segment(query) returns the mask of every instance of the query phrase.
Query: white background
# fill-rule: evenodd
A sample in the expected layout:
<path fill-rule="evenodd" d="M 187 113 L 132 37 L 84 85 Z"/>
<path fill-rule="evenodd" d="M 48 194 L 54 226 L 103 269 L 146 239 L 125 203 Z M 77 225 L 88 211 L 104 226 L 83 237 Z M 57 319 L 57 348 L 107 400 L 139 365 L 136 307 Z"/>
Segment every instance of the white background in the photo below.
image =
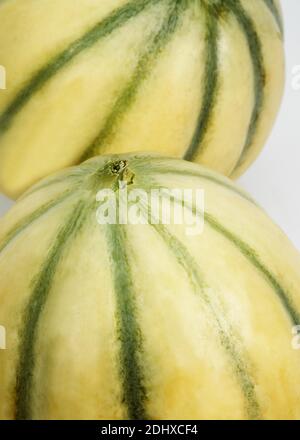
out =
<path fill-rule="evenodd" d="M 265 209 L 277 224 L 281 226 L 300 251 L 300 0 L 282 0 L 285 23 L 285 42 L 287 59 L 286 68 L 286 88 L 283 104 L 275 126 L 266 146 L 258 159 L 239 181 Z M 0 216 L 12 205 L 12 202 L 0 194 Z M 292 73 L 298 67 L 298 80 L 296 73 Z"/>

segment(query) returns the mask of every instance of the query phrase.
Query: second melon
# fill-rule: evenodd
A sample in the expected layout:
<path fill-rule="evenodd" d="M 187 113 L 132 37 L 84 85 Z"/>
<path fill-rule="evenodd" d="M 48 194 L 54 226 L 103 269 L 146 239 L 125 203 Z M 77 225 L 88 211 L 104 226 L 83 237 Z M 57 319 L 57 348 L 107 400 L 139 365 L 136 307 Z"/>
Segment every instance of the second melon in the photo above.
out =
<path fill-rule="evenodd" d="M 153 151 L 202 163 L 226 175 L 235 177 L 242 173 L 257 156 L 272 126 L 282 96 L 284 61 L 280 4 L 275 0 L 131 0 L 45 0 L 41 2 L 34 0 L 0 2 L 0 64 L 6 68 L 7 89 L 1 91 L 0 110 L 0 189 L 9 196 L 16 197 L 35 181 L 56 170 L 79 163 L 89 157 L 100 154 L 120 153 L 140 150 Z"/>

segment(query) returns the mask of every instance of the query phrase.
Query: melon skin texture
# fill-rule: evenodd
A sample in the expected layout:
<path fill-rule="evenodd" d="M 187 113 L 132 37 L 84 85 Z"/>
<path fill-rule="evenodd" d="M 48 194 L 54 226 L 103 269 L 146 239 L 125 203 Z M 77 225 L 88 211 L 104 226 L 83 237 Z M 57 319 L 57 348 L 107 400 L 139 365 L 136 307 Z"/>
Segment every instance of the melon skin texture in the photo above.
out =
<path fill-rule="evenodd" d="M 300 299 L 300 256 L 283 233 L 250 197 L 227 179 L 201 166 L 177 159 L 144 154 L 100 156 L 44 180 L 29 190 L 0 222 L 0 322 L 7 330 L 7 350 L 0 350 L 0 419 L 300 419 L 300 390 L 299 377 L 300 351 L 292 347 L 293 327 L 299 323 Z M 121 177 L 127 184 L 128 194 L 134 189 L 150 190 L 159 188 L 205 190 L 205 223 L 201 235 L 186 235 L 186 224 L 99 224 L 96 217 L 100 204 L 95 197 L 103 189 L 117 190 Z M 126 161 L 126 174 L 112 172 Z M 187 207 L 194 216 L 199 214 L 191 203 Z M 179 203 L 175 196 L 171 204 Z"/>
<path fill-rule="evenodd" d="M 259 153 L 271 129 L 281 100 L 284 80 L 284 63 L 282 17 L 279 2 L 274 0 L 81 0 L 26 0 L 0 2 L 0 62 L 7 70 L 7 89 L 0 95 L 0 189 L 13 199 L 38 180 L 57 170 L 77 164 L 94 155 L 143 151 L 152 151 L 201 163 L 228 176 L 236 177 L 243 173 Z"/>

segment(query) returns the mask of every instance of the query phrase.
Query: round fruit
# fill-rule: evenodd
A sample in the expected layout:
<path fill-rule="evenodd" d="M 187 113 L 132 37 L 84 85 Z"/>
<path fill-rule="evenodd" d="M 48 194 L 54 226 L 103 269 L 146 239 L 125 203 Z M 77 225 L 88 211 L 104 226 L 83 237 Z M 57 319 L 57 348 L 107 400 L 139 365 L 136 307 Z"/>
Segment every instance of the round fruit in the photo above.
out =
<path fill-rule="evenodd" d="M 7 330 L 7 350 L 0 350 L 0 418 L 38 419 L 300 419 L 299 349 L 296 332 L 300 319 L 300 257 L 284 234 L 250 198 L 228 180 L 198 165 L 176 159 L 133 154 L 95 158 L 43 181 L 28 191 L 1 221 L 0 248 L 0 322 Z M 184 222 L 162 221 L 163 216 L 152 214 L 157 201 L 169 201 L 174 212 L 184 205 Z M 105 211 L 116 210 L 120 215 L 124 200 L 128 201 L 128 222 L 123 215 L 110 224 L 104 221 Z M 194 197 L 179 199 L 183 190 L 198 194 L 197 190 L 204 190 L 204 212 Z M 203 231 L 191 230 L 192 220 L 204 219 Z M 134 214 L 140 223 L 133 225 Z"/>
<path fill-rule="evenodd" d="M 271 128 L 281 100 L 284 78 L 284 62 L 281 13 L 278 0 L 130 0 L 26 0 L 0 2 L 0 62 L 7 70 L 7 91 L 1 91 L 0 110 L 0 189 L 11 197 L 16 197 L 34 182 L 54 171 L 77 164 L 94 155 L 142 150 L 158 152 L 202 163 L 224 174 L 235 177 L 241 174 L 255 158 L 263 145 Z"/>

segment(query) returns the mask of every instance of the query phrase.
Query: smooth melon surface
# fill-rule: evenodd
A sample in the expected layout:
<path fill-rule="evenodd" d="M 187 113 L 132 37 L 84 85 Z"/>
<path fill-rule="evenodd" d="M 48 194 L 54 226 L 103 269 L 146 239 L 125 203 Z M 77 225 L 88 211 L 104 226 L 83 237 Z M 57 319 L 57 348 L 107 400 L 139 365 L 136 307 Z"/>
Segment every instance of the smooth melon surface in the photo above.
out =
<path fill-rule="evenodd" d="M 279 3 L 275 0 L 122 0 L 8 0 L 0 3 L 0 62 L 7 70 L 7 89 L 0 94 L 0 189 L 14 198 L 39 179 L 57 170 L 76 164 L 93 155 L 134 151 L 153 151 L 202 163 L 226 175 L 238 176 L 250 165 L 262 147 L 271 128 L 281 100 L 284 78 L 284 63 L 282 21 Z"/>
<path fill-rule="evenodd" d="M 29 190 L 0 222 L 0 322 L 7 332 L 7 350 L 0 350 L 0 418 L 7 419 L 300 419 L 299 351 L 292 345 L 293 329 L 300 321 L 300 256 L 283 233 L 247 195 L 225 178 L 191 162 L 154 156 L 132 154 L 95 158 L 51 177 Z M 101 203 L 95 199 L 101 189 L 113 189 L 116 193 L 121 175 L 112 171 L 126 160 L 128 194 L 134 189 L 144 189 L 147 193 L 156 188 L 204 190 L 205 200 L 204 229 L 200 235 L 186 235 L 186 224 L 163 224 L 156 222 L 145 224 L 99 224 L 96 214 Z M 194 217 L 199 214 L 192 203 L 186 207 Z M 143 208 L 141 218 L 146 219 L 148 210 Z M 179 203 L 175 196 L 171 206 Z"/>

